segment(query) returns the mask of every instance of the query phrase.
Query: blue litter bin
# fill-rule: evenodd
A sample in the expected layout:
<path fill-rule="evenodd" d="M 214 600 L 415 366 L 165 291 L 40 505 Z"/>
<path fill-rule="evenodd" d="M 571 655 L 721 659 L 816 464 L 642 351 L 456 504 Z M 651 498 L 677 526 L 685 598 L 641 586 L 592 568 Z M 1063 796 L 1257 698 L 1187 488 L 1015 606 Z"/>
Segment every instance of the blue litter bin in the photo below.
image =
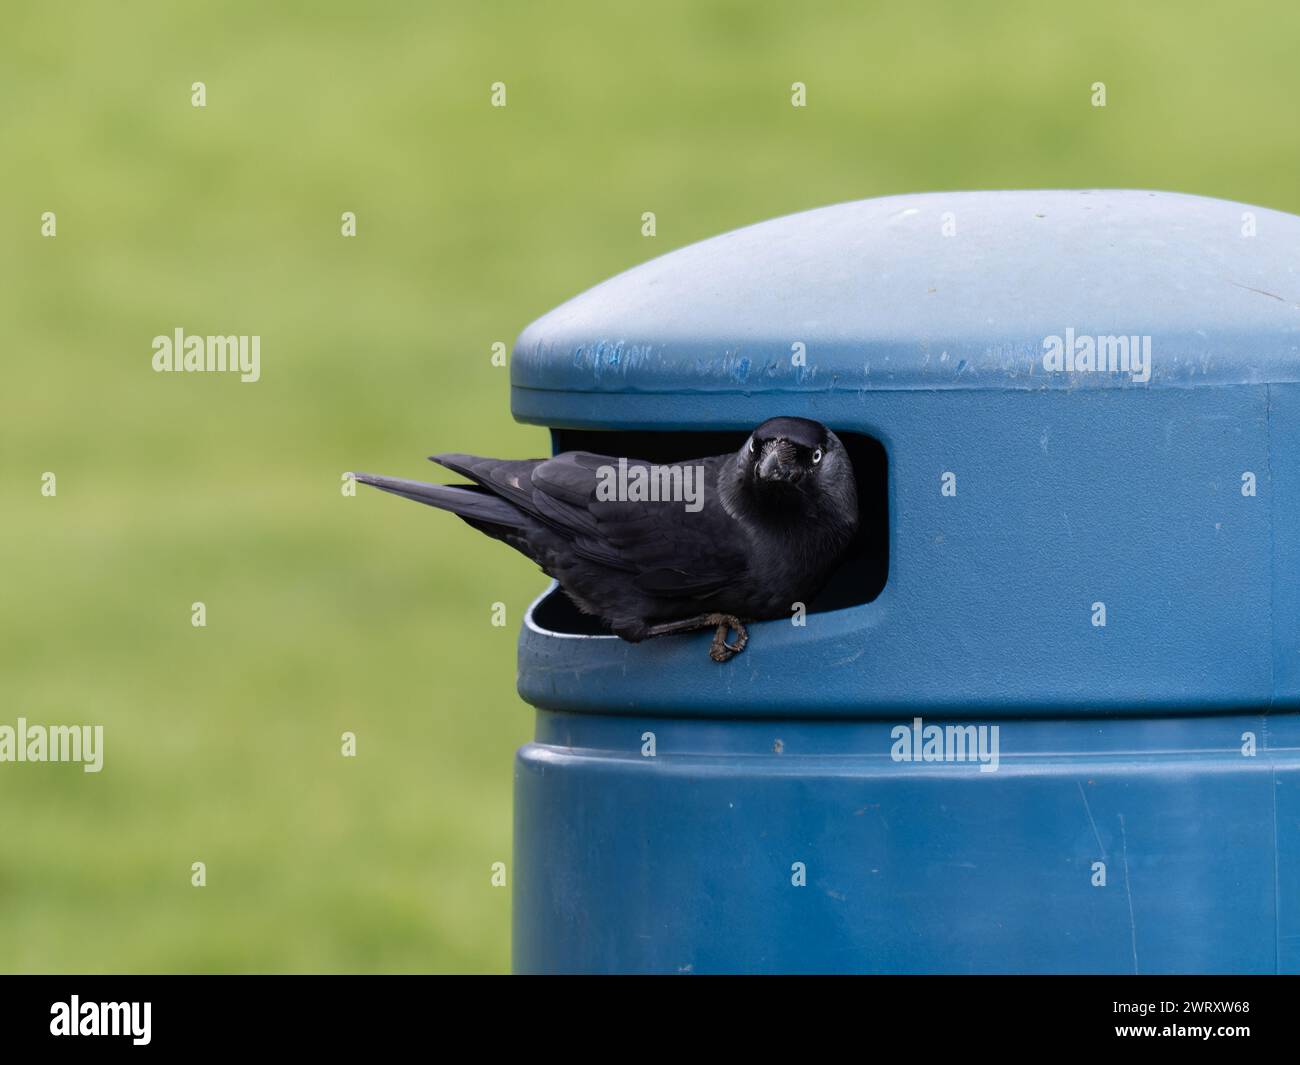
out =
<path fill-rule="evenodd" d="M 514 968 L 528 972 L 1300 972 L 1300 217 L 1239 204 L 1162 192 L 1066 191 L 932 194 L 867 200 L 776 219 L 678 250 L 609 280 L 529 325 L 513 351 L 512 406 L 517 419 L 551 427 L 554 445 L 664 461 L 733 449 L 768 416 L 815 417 L 841 434 L 854 458 L 864 522 L 859 542 L 825 593 L 798 615 L 751 626 L 749 649 L 725 665 L 708 660 L 708 633 L 629 644 L 600 632 L 553 587 L 530 608 L 519 643 L 519 693 L 537 709 L 536 739 L 518 752 L 515 781 Z"/>

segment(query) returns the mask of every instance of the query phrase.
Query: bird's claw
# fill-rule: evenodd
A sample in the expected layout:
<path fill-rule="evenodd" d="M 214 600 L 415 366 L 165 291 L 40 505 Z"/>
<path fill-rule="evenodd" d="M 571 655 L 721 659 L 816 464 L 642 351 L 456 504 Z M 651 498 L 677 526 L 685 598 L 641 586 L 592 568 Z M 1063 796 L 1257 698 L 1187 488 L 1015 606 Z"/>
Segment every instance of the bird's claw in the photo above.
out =
<path fill-rule="evenodd" d="M 727 661 L 744 650 L 748 641 L 748 633 L 742 622 L 736 617 L 727 615 L 719 617 L 715 634 L 708 654 L 713 661 L 721 663 Z M 729 631 L 734 631 L 736 636 L 735 643 L 728 643 L 726 638 Z"/>

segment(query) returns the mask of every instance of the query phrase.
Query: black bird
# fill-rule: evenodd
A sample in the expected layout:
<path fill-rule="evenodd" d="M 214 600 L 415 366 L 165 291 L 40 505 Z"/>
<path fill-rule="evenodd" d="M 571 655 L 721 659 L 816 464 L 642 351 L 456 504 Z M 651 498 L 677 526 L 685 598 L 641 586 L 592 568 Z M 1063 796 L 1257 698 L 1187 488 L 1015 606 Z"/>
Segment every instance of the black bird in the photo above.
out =
<path fill-rule="evenodd" d="M 357 481 L 454 513 L 473 527 L 519 550 L 555 579 L 581 611 L 603 618 L 615 634 L 629 641 L 716 627 L 709 655 L 721 663 L 743 650 L 749 638 L 743 622 L 790 616 L 795 602 L 807 602 L 822 588 L 858 529 L 858 508 L 854 472 L 843 444 L 831 430 L 811 419 L 779 417 L 760 424 L 738 452 L 668 465 L 569 451 L 547 459 L 505 460 L 450 453 L 430 459 L 474 482 L 470 485 L 445 486 L 357 473 Z M 678 489 L 645 495 L 649 484 Z"/>

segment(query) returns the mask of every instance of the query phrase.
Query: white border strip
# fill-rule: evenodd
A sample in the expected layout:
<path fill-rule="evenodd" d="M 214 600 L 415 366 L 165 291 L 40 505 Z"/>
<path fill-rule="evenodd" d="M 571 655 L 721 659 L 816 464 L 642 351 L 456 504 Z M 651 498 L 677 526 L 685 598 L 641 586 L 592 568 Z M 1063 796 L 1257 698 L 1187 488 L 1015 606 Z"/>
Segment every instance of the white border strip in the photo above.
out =
<path fill-rule="evenodd" d="M 560 589 L 557 581 L 552 580 L 551 584 L 530 604 L 525 614 L 524 623 L 527 629 L 539 635 L 559 639 L 592 640 L 606 639 L 617 640 L 617 635 L 593 635 L 562 633 L 545 629 L 539 626 L 534 620 L 534 610 L 548 597 Z"/>

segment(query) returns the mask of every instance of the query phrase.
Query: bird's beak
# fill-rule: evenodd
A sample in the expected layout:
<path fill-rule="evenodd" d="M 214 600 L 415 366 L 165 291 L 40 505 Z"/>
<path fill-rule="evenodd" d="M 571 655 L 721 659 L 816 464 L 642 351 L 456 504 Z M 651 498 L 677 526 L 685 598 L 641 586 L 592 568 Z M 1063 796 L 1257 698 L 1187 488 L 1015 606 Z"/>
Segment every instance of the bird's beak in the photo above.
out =
<path fill-rule="evenodd" d="M 784 441 L 770 441 L 765 448 L 755 472 L 757 479 L 766 482 L 786 482 L 796 479 L 796 467 L 787 460 L 793 458 L 793 449 Z"/>

